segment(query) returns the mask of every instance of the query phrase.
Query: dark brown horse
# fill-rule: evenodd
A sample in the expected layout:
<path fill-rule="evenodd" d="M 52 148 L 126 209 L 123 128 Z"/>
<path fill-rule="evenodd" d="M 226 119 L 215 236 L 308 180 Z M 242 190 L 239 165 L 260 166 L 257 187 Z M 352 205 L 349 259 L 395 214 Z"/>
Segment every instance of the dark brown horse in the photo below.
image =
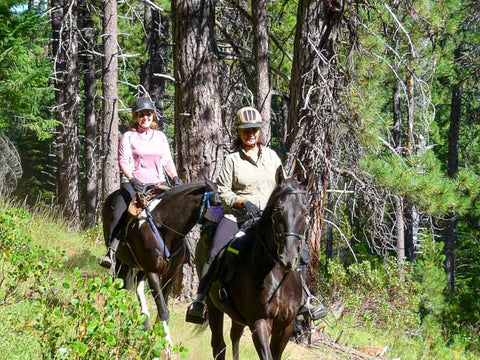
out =
<path fill-rule="evenodd" d="M 299 251 L 304 232 L 307 212 L 307 201 L 306 184 L 300 184 L 294 179 L 285 179 L 281 166 L 276 173 L 277 186 L 270 198 L 261 218 L 247 232 L 243 237 L 233 240 L 217 258 L 217 271 L 207 299 L 209 325 L 212 332 L 211 342 L 214 359 L 224 359 L 226 346 L 223 337 L 223 322 L 224 312 L 233 319 L 230 335 L 232 340 L 234 359 L 239 359 L 239 341 L 245 326 L 250 328 L 257 353 L 261 359 L 280 359 L 292 333 L 294 320 L 304 300 L 299 269 L 300 256 Z M 197 264 L 200 273 L 202 264 Z"/>
<path fill-rule="evenodd" d="M 116 253 L 116 274 L 127 283 L 132 268 L 137 269 L 136 282 L 137 286 L 136 291 L 142 307 L 142 313 L 147 316 L 145 326 L 150 328 L 149 319 L 149 314 L 144 293 L 145 279 L 147 279 L 157 308 L 157 321 L 163 321 L 167 335 L 167 340 L 171 341 L 168 330 L 169 311 L 167 306 L 168 296 L 175 278 L 181 269 L 186 255 L 186 244 L 185 237 L 202 217 L 209 201 L 218 202 L 213 185 L 209 182 L 197 182 L 178 186 L 162 194 L 160 202 L 150 211 L 154 222 L 163 241 L 158 241 L 148 221 L 142 221 L 141 217 L 127 220 L 124 236 Z M 112 215 L 112 203 L 118 191 L 107 197 L 103 210 L 104 237 L 107 242 L 108 230 Z"/>

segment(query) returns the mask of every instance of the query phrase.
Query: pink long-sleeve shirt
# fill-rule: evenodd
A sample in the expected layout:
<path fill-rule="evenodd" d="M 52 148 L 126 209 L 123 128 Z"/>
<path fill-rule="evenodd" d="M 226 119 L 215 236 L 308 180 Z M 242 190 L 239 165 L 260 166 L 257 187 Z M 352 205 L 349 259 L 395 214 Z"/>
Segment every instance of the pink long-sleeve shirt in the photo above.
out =
<path fill-rule="evenodd" d="M 154 130 L 150 130 L 142 134 L 132 131 L 128 131 L 123 135 L 119 144 L 119 164 L 121 168 L 127 170 L 142 183 L 160 183 L 166 181 L 163 169 L 170 175 L 175 168 L 169 147 L 168 140 L 163 132 Z"/>

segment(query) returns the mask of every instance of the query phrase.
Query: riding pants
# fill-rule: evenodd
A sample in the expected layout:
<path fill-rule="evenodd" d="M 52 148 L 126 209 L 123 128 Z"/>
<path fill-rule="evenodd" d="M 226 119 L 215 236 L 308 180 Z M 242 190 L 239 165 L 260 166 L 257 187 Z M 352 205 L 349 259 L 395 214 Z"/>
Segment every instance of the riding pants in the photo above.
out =
<path fill-rule="evenodd" d="M 212 247 L 210 252 L 209 263 L 211 263 L 219 252 L 227 243 L 227 242 L 231 240 L 238 231 L 241 224 L 238 223 L 225 217 L 223 217 L 217 227 L 214 237 L 212 241 Z"/>
<path fill-rule="evenodd" d="M 114 201 L 112 217 L 109 230 L 108 238 L 110 243 L 116 235 L 120 229 L 120 225 L 125 216 L 128 207 L 131 201 L 136 195 L 136 194 L 132 186 L 129 182 L 121 183 L 120 191 Z"/>

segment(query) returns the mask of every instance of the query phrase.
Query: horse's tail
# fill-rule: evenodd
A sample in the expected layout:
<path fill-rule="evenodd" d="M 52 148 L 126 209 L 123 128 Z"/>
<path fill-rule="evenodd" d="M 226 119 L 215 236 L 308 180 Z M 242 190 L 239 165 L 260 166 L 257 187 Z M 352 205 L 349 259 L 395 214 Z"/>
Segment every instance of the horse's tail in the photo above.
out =
<path fill-rule="evenodd" d="M 106 244 L 108 243 L 108 239 L 109 227 L 113 212 L 113 203 L 119 191 L 120 190 L 117 190 L 112 193 L 108 195 L 103 204 L 102 211 L 102 216 L 103 230 L 104 240 Z"/>
<path fill-rule="evenodd" d="M 205 319 L 203 323 L 199 325 L 195 325 L 193 332 L 195 335 L 199 335 L 205 332 L 206 329 L 207 331 L 208 325 L 208 319 Z"/>

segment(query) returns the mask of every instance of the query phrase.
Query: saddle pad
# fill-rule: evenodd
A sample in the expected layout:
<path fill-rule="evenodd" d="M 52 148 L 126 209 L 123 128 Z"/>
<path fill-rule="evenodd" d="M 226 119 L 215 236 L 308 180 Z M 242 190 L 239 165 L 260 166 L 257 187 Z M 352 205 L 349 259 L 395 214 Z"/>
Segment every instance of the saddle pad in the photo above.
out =
<path fill-rule="evenodd" d="M 137 215 L 137 218 L 138 222 L 140 228 L 147 219 L 147 214 L 145 209 L 144 209 Z M 161 199 L 152 199 L 147 205 L 148 208 L 150 212 L 161 202 Z"/>
<path fill-rule="evenodd" d="M 234 277 L 237 271 L 242 268 L 244 263 L 246 254 L 251 250 L 253 240 L 252 236 L 244 235 L 239 237 L 235 236 L 226 246 L 223 254 L 219 254 L 222 258 L 220 262 L 219 274 L 221 279 L 224 283 L 230 282 Z"/>

